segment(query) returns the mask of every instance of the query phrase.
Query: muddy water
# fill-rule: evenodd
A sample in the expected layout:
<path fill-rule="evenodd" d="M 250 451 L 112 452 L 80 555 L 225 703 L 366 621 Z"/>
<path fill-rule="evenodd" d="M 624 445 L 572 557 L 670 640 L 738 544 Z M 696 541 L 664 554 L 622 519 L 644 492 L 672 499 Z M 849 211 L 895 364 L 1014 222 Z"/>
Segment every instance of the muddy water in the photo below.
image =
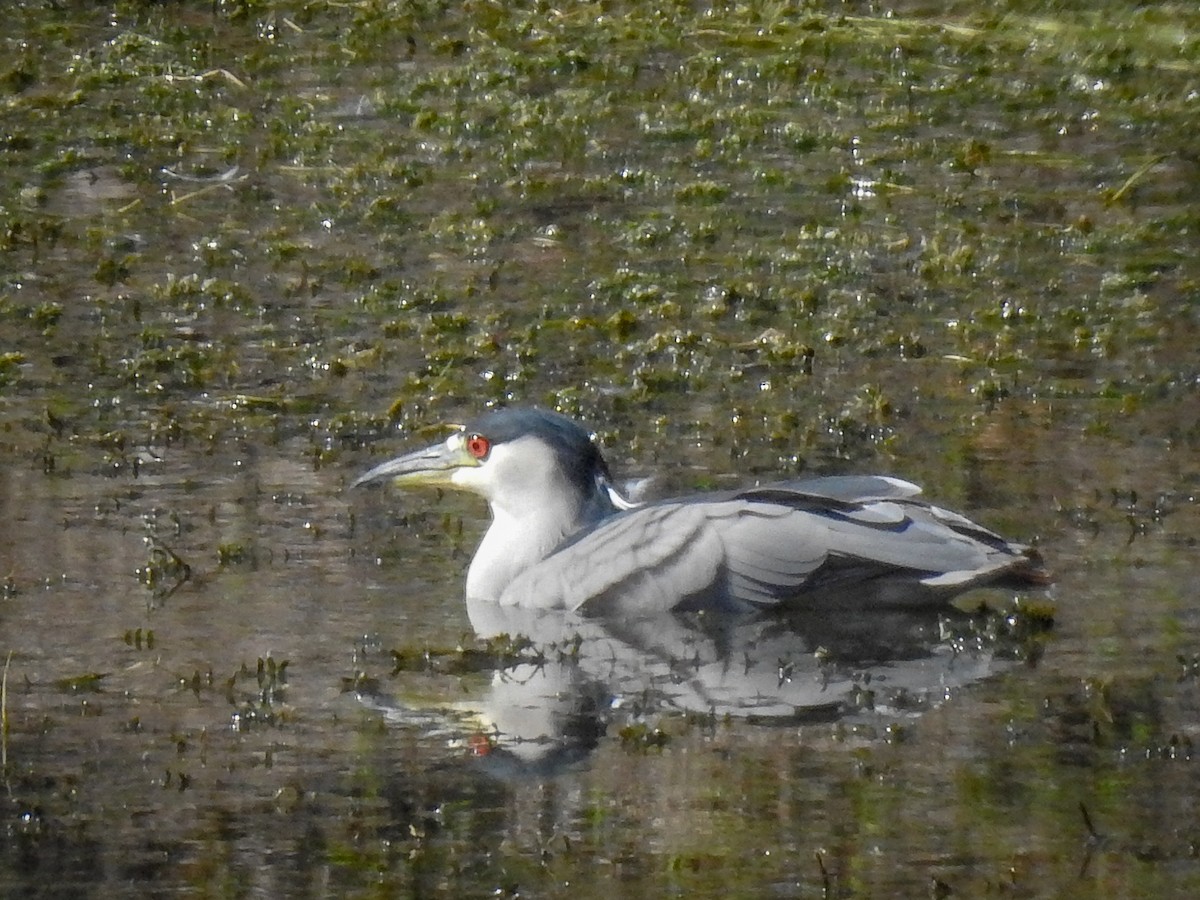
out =
<path fill-rule="evenodd" d="M 475 9 L 438 14 L 390 5 L 220 10 L 204 4 L 105 11 L 20 6 L 6 75 L 0 316 L 0 651 L 7 660 L 0 825 L 0 894 L 291 894 L 902 896 L 948 888 L 959 894 L 1193 896 L 1198 883 L 1196 737 L 1200 612 L 1194 591 L 1200 478 L 1193 128 L 1198 22 L 1179 7 L 1119 9 L 1086 24 L 1023 14 L 929 20 L 922 9 L 687 13 Z M 685 621 L 640 630 L 584 621 L 487 622 L 462 602 L 462 575 L 487 511 L 472 498 L 345 489 L 356 474 L 491 402 L 551 404 L 588 420 L 618 473 L 655 495 L 810 473 L 894 472 L 1012 537 L 1037 541 L 1058 580 L 1045 594 L 979 593 L 939 617 L 797 623 L 792 631 L 716 633 Z M 494 631 L 526 634 L 533 642 L 477 640 Z"/>

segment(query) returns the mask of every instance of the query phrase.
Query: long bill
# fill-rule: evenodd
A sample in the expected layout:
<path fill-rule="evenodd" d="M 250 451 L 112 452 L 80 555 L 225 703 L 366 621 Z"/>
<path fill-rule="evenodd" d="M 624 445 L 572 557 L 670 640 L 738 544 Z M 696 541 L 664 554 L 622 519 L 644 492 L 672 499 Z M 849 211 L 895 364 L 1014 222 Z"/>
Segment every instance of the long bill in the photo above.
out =
<path fill-rule="evenodd" d="M 450 484 L 455 471 L 479 466 L 480 462 L 467 452 L 463 435 L 454 433 L 444 442 L 393 459 L 376 466 L 354 480 L 351 484 L 351 488 L 391 478 L 395 484 Z"/>

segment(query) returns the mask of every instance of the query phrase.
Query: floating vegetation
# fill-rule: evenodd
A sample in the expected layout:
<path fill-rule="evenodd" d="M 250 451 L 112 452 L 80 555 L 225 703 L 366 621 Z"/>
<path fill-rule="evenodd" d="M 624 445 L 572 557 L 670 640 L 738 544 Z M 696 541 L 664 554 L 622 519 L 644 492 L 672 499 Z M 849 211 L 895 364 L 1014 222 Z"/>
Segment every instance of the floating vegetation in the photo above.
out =
<path fill-rule="evenodd" d="M 97 694 L 103 692 L 103 683 L 110 673 L 101 673 L 89 672 L 80 675 L 57 679 L 54 683 L 55 689 L 64 693 L 79 694 Z"/>
<path fill-rule="evenodd" d="M 658 727 L 654 727 L 642 722 L 635 722 L 620 729 L 618 734 L 621 744 L 625 749 L 636 752 L 662 751 L 670 742 L 670 735 Z"/>
<path fill-rule="evenodd" d="M 1047 641 L 1051 639 L 1057 610 L 1052 602 L 1017 595 L 1007 608 L 993 609 L 984 604 L 964 618 L 942 617 L 939 622 L 941 640 L 949 644 L 956 652 L 983 651 L 993 653 L 999 658 L 1020 660 L 1033 665 L 1039 661 Z"/>
<path fill-rule="evenodd" d="M 167 545 L 151 534 L 144 539 L 149 550 L 149 559 L 135 571 L 139 581 L 151 592 L 155 602 L 165 599 L 176 591 L 191 578 L 192 572 L 191 566 L 182 559 Z"/>
<path fill-rule="evenodd" d="M 995 297 L 991 284 L 1011 294 L 1014 259 L 1029 257 L 1050 233 L 1084 259 L 1147 242 L 1103 209 L 1136 210 L 1166 190 L 1182 163 L 1171 149 L 1124 154 L 1112 172 L 1096 170 L 1070 141 L 1091 119 L 1129 121 L 1166 140 L 1185 101 L 1161 90 L 1137 90 L 1160 71 L 1186 79 L 1188 38 L 1173 43 L 1151 14 L 1073 31 L 1050 19 L 1020 15 L 913 20 L 822 14 L 756 16 L 734 6 L 703 17 L 627 10 L 628 23 L 562 9 L 549 23 L 519 7 L 490 13 L 329 6 L 296 15 L 242 4 L 210 13 L 237 46 L 214 45 L 208 27 L 174 28 L 139 7 L 125 8 L 97 43 L 83 22 L 50 24 L 25 10 L 28 28 L 47 27 L 73 99 L 60 98 L 54 65 L 16 66 L 11 80 L 16 128 L 5 151 L 18 170 L 50 146 L 65 148 L 3 201 L 8 253 L 81 242 L 108 338 L 70 361 L 93 391 L 179 401 L 221 385 L 250 398 L 261 352 L 285 369 L 315 359 L 314 374 L 379 379 L 396 366 L 415 375 L 400 397 L 418 420 L 467 393 L 481 350 L 507 359 L 554 354 L 565 322 L 595 323 L 562 350 L 587 352 L 589 406 L 602 405 L 601 384 L 655 401 L 722 382 L 747 327 L 787 325 L 784 353 L 767 352 L 765 373 L 729 389 L 750 407 L 772 405 L 755 384 L 796 400 L 811 392 L 815 348 L 914 361 L 954 353 L 988 362 L 1036 359 L 1069 337 L 1057 312 L 1084 304 Z M 279 59 L 300 51 L 341 73 L 346 64 L 314 36 L 337 32 L 364 74 L 394 58 L 389 34 L 408 63 L 391 78 L 361 84 L 353 97 L 334 90 L 278 100 Z M 52 353 L 80 314 L 54 297 L 19 305 L 0 293 L 0 310 L 52 341 L 6 347 L 0 385 Z M 820 435 L 834 458 L 887 452 L 886 428 L 834 412 L 838 425 Z M 628 365 L 636 343 L 678 330 L 707 334 L 715 353 Z M 1005 190 L 1027 173 L 1057 179 L 1069 172 L 1099 190 L 1091 206 Z M 1115 356 L 1152 322 L 1091 309 L 1079 324 Z M 550 367 L 495 382 L 498 397 L 562 389 Z M 278 422 L 251 413 L 289 413 L 288 400 L 269 398 L 272 409 L 239 403 L 235 422 L 273 432 Z M 1024 110 L 1028 141 L 968 126 Z M 355 353 L 310 353 L 322 337 L 346 331 L 362 338 Z M 150 109 L 117 122 L 102 112 L 132 90 Z M 68 211 L 86 201 L 88 210 L 120 209 L 120 217 L 92 219 L 83 241 Z M 705 294 L 714 273 L 742 273 L 754 289 Z M 389 143 L 373 140 L 379 115 L 404 124 Z M 38 104 L 64 103 L 51 142 Z M 170 256 L 151 249 L 156 230 L 176 236 Z M 1134 274 L 1118 260 L 1102 274 L 1111 286 Z M 543 296 L 544 322 L 516 300 L 525 295 Z M 232 328 L 249 338 L 230 352 L 219 338 Z M 1150 290 L 1163 293 L 1170 263 L 1156 267 Z M 861 103 L 863 72 L 876 78 L 872 104 Z M 1022 311 L 993 323 L 988 306 Z M 289 314 L 315 300 L 314 319 Z M 913 272 L 928 285 L 897 289 Z M 297 204 L 270 202 L 291 192 L 306 198 Z M 1021 47 L 1017 78 L 1006 52 Z M 576 273 L 561 287 L 563 258 Z M 196 134 L 221 134 L 210 148 Z M 272 103 L 271 117 L 249 114 Z"/>
<path fill-rule="evenodd" d="M 154 649 L 155 643 L 155 635 L 153 629 L 149 629 L 143 630 L 142 626 L 138 628 L 126 631 L 124 635 L 124 643 L 140 651 L 144 648 L 149 651 Z"/>
<path fill-rule="evenodd" d="M 278 727 L 286 721 L 290 713 L 286 703 L 288 660 L 277 662 L 270 654 L 257 659 L 254 667 L 250 668 L 243 662 L 238 671 L 222 682 L 215 678 L 211 670 L 202 675 L 198 670 L 190 678 L 180 679 L 198 698 L 203 691 L 222 690 L 227 703 L 236 708 L 230 719 L 230 727 L 236 731 L 246 731 L 266 727 Z"/>
<path fill-rule="evenodd" d="M 392 675 L 404 672 L 427 672 L 445 675 L 460 675 L 479 672 L 504 670 L 527 664 L 538 665 L 544 661 L 547 650 L 537 648 L 529 639 L 519 636 L 500 635 L 484 639 L 465 641 L 451 648 L 426 647 L 393 649 L 391 653 L 393 664 Z M 558 652 L 557 645 L 548 652 Z"/>
<path fill-rule="evenodd" d="M 240 564 L 252 560 L 253 556 L 252 552 L 241 543 L 232 542 L 218 544 L 217 552 L 218 562 L 221 567 Z"/>

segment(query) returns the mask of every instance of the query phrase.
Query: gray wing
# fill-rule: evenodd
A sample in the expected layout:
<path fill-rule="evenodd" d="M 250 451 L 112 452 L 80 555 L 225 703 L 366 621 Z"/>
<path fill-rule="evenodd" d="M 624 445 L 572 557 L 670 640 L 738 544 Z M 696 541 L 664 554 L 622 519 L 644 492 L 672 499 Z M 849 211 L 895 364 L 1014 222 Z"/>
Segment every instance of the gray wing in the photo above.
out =
<path fill-rule="evenodd" d="M 939 599 L 1031 565 L 1025 551 L 963 517 L 912 498 L 920 489 L 897 479 L 846 477 L 774 485 L 703 500 L 664 501 L 617 515 L 566 545 L 516 579 L 501 597 L 501 603 L 614 612 L 649 612 L 702 607 L 772 607 L 816 589 L 881 581 L 922 590 L 926 600 Z"/>
<path fill-rule="evenodd" d="M 872 476 L 850 475 L 846 476 L 824 476 L 778 483 L 761 488 L 749 489 L 739 492 L 739 496 L 753 496 L 761 492 L 779 492 L 811 498 L 822 498 L 845 502 L 868 501 L 887 499 L 908 499 L 921 495 L 922 489 L 916 484 L 889 476 Z"/>
<path fill-rule="evenodd" d="M 666 502 L 638 508 L 613 516 L 521 574 L 505 590 L 500 599 L 501 604 L 555 608 L 579 609 L 586 603 L 589 609 L 616 604 L 621 608 L 649 612 L 671 610 L 685 599 L 709 591 L 721 581 L 725 555 L 719 528 L 713 528 L 714 515 L 719 515 L 721 503 Z"/>

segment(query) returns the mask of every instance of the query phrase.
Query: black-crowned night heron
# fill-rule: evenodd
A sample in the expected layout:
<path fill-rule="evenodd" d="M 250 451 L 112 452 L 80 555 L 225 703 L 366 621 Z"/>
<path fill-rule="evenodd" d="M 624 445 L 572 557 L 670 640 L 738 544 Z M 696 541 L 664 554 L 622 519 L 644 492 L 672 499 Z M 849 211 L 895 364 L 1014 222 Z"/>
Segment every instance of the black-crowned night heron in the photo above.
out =
<path fill-rule="evenodd" d="M 537 409 L 491 411 L 440 443 L 386 462 L 358 477 L 353 486 L 388 479 L 399 485 L 436 484 L 476 493 L 488 501 L 493 518 L 470 565 L 466 583 L 467 600 L 539 608 L 652 614 L 670 610 L 715 609 L 740 610 L 791 607 L 832 595 L 841 602 L 921 604 L 945 600 L 969 588 L 985 584 L 1032 585 L 1049 581 L 1035 552 L 1005 539 L 959 515 L 917 499 L 920 489 L 909 482 L 885 476 L 836 476 L 793 481 L 635 505 L 616 490 L 603 457 L 584 429 L 564 415 Z"/>

